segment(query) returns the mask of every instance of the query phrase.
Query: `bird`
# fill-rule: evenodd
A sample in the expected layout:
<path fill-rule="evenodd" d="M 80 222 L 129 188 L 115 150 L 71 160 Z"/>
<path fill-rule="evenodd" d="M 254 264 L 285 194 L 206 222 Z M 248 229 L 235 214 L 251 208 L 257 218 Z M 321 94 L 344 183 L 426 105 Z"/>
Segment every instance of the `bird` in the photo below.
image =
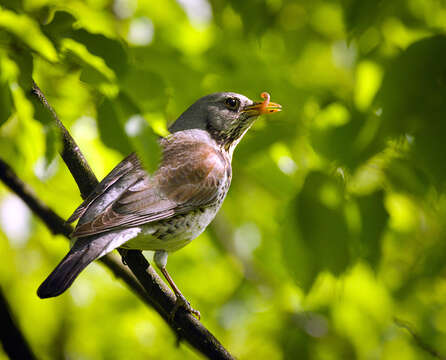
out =
<path fill-rule="evenodd" d="M 189 107 L 169 128 L 169 135 L 159 139 L 162 154 L 159 168 L 152 174 L 146 172 L 136 154 L 132 153 L 119 163 L 98 185 L 68 219 L 66 223 L 78 222 L 71 236 L 73 240 L 71 249 L 39 287 L 37 293 L 41 299 L 58 296 L 68 289 L 82 270 L 93 261 L 118 248 L 154 251 L 154 261 L 176 295 L 176 308 L 182 307 L 199 318 L 201 313 L 191 307 L 167 271 L 166 266 L 169 253 L 179 250 L 201 234 L 217 214 L 229 189 L 232 177 L 231 165 L 234 149 L 258 116 L 281 111 L 281 105 L 270 101 L 270 95 L 265 92 L 261 93 L 262 101 L 253 101 L 243 95 L 232 92 L 219 92 L 202 97 Z"/>

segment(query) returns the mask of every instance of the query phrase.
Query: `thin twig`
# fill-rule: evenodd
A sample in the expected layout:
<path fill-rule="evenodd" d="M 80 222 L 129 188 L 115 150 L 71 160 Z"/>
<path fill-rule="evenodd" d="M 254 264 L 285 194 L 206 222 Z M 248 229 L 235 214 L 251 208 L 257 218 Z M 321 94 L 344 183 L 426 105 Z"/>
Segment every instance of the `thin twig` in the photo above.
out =
<path fill-rule="evenodd" d="M 125 262 L 144 289 L 158 313 L 167 321 L 169 316 L 175 305 L 175 297 L 172 292 L 164 283 L 150 265 L 140 251 L 120 251 Z M 81 151 L 72 137 L 59 119 L 42 92 L 34 82 L 33 85 L 33 93 L 38 99 L 51 113 L 56 123 L 62 134 L 63 140 L 63 148 L 61 155 L 78 185 L 80 191 L 83 198 L 86 198 L 94 189 L 97 183 L 97 180 Z M 179 309 L 176 313 L 175 317 L 172 321 L 168 323 L 175 331 L 180 339 L 185 339 L 195 348 L 203 354 L 213 359 L 234 359 L 229 353 L 213 335 L 193 316 L 183 309 Z"/>
<path fill-rule="evenodd" d="M 399 327 L 404 329 L 409 332 L 410 336 L 411 335 L 418 347 L 432 356 L 441 360 L 446 360 L 446 357 L 442 356 L 438 351 L 433 348 L 423 340 L 419 334 L 415 331 L 409 323 L 403 320 L 396 318 L 394 318 L 394 323 Z"/>

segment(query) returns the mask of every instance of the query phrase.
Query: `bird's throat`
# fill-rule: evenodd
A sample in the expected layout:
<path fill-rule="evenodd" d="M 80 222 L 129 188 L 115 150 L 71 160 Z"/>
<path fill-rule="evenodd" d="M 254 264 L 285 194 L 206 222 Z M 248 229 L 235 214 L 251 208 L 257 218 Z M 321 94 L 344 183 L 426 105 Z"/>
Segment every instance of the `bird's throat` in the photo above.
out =
<path fill-rule="evenodd" d="M 236 122 L 234 125 L 227 128 L 223 130 L 218 130 L 212 127 L 212 125 L 208 122 L 207 130 L 211 136 L 217 143 L 217 144 L 229 154 L 232 160 L 232 155 L 235 148 L 242 138 L 252 125 L 254 119 L 250 118 L 246 118 Z"/>

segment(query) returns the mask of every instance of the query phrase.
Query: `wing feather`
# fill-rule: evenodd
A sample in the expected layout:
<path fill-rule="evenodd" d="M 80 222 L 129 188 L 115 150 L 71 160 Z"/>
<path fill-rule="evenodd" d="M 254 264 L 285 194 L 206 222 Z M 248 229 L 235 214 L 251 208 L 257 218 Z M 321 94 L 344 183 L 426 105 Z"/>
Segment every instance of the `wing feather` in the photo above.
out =
<path fill-rule="evenodd" d="M 93 191 L 81 204 L 66 221 L 66 223 L 72 223 L 83 215 L 90 204 L 95 200 L 102 194 L 111 186 L 115 183 L 126 174 L 133 169 L 138 165 L 138 160 L 135 153 L 132 153 L 123 160 L 101 181 L 96 187 Z"/>
<path fill-rule="evenodd" d="M 105 210 L 98 214 L 90 221 L 78 225 L 72 235 L 74 237 L 83 237 L 115 229 L 131 227 L 169 218 L 177 214 L 184 213 L 199 207 L 210 205 L 216 201 L 222 184 L 226 181 L 228 175 L 226 169 L 229 162 L 219 151 L 216 145 L 211 142 L 197 142 L 195 137 L 184 137 L 188 130 L 181 134 L 175 133 L 168 138 L 160 140 L 163 148 L 163 159 L 160 167 L 152 177 L 146 176 L 136 178 L 117 199 L 109 204 Z M 103 194 L 97 194 L 89 206 L 101 200 Z M 183 136 L 182 141 L 176 141 L 175 134 Z M 135 170 L 130 169 L 124 176 L 129 176 Z M 112 182 L 105 191 L 113 188 Z M 136 157 L 138 163 L 136 167 L 141 167 Z"/>

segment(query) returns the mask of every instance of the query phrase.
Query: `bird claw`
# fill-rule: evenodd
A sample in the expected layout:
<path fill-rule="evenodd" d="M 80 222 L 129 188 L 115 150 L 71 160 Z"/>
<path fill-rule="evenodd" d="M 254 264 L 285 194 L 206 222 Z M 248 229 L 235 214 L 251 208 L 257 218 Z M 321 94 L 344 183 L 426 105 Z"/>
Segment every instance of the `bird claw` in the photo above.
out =
<path fill-rule="evenodd" d="M 169 322 L 173 322 L 174 319 L 177 312 L 179 308 L 182 308 L 193 315 L 200 321 L 201 315 L 199 311 L 192 308 L 190 304 L 182 294 L 180 293 L 181 294 L 176 294 L 176 301 L 174 307 L 170 313 L 169 318 Z"/>

